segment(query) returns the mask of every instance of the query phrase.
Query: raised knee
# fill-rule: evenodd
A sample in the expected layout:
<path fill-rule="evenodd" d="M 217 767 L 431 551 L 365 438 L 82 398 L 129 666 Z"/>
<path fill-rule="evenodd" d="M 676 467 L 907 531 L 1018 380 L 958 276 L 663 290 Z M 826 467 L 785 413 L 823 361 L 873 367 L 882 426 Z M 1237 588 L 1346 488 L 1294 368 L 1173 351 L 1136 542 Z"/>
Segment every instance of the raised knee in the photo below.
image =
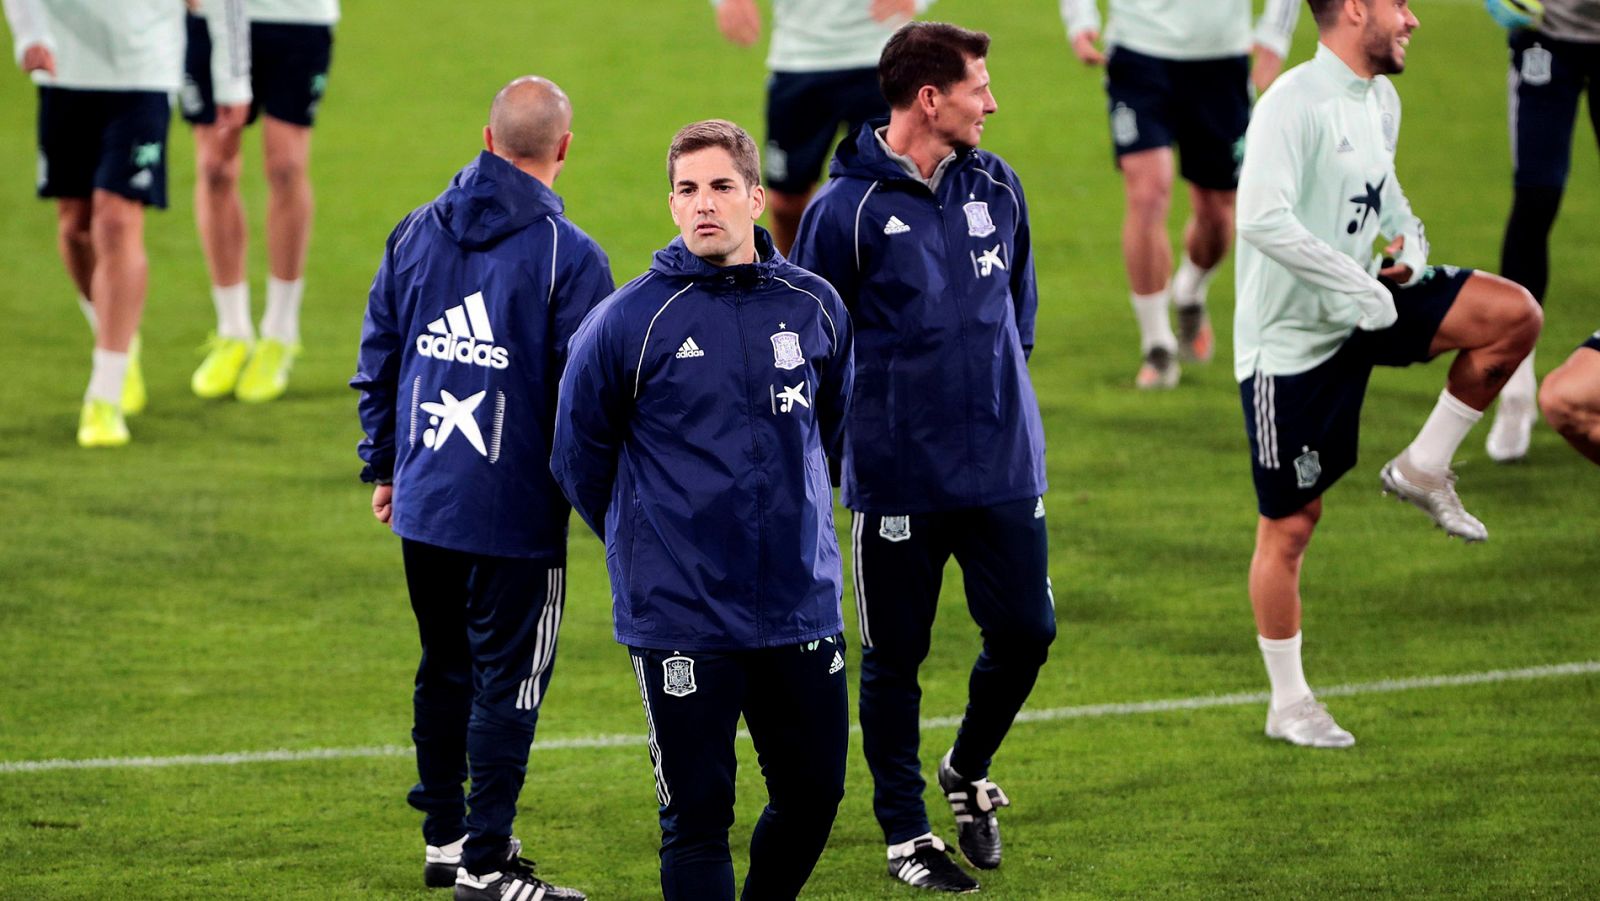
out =
<path fill-rule="evenodd" d="M 1525 352 L 1532 350 L 1542 329 L 1543 321 L 1543 310 L 1530 292 L 1520 285 L 1509 283 L 1509 298 L 1505 305 L 1505 317 L 1504 330 Z"/>

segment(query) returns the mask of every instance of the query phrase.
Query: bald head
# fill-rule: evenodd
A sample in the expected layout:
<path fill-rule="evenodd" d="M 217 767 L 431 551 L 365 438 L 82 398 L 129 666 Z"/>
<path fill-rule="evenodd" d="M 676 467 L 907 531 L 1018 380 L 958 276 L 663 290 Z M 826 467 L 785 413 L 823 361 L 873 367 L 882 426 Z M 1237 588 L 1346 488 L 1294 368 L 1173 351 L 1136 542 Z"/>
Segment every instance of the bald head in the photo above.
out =
<path fill-rule="evenodd" d="M 569 132 L 572 116 L 571 104 L 566 94 L 555 83 L 538 76 L 526 76 L 513 80 L 498 92 L 491 107 L 488 129 L 494 153 L 514 163 L 550 164 L 558 162 L 565 149 L 565 138 Z"/>

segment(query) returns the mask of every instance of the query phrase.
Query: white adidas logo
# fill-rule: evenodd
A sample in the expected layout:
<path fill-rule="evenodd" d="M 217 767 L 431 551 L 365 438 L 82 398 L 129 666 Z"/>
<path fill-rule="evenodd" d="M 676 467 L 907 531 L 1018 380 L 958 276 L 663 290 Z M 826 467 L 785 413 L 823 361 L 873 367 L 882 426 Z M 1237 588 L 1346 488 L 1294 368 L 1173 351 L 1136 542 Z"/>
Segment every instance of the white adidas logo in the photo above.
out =
<path fill-rule="evenodd" d="M 415 346 L 421 356 L 449 362 L 460 362 L 502 370 L 509 367 L 509 350 L 494 345 L 494 334 L 487 315 L 482 291 L 463 298 L 463 304 L 446 309 L 444 316 L 426 325 L 429 334 L 418 335 Z"/>
<path fill-rule="evenodd" d="M 845 665 L 844 661 L 840 652 L 836 650 L 830 665 L 828 672 L 831 675 L 837 673 L 843 669 Z"/>
<path fill-rule="evenodd" d="M 887 235 L 906 233 L 911 230 L 909 226 L 899 220 L 897 216 L 892 215 L 884 227 L 883 233 Z"/>
<path fill-rule="evenodd" d="M 705 356 L 705 352 L 698 346 L 692 337 L 688 337 L 683 343 L 674 356 L 678 359 L 685 359 Z"/>

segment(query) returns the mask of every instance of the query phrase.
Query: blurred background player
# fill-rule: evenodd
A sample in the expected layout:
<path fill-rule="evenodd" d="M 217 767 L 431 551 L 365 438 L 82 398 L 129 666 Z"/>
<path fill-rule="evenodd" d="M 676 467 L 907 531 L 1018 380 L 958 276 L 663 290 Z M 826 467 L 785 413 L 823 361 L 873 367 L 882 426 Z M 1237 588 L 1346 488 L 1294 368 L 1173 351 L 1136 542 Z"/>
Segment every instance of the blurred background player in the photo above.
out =
<path fill-rule="evenodd" d="M 170 111 L 168 96 L 179 87 L 184 40 L 183 7 L 172 0 L 120 0 L 114 3 L 85 3 L 68 0 L 4 0 L 4 9 L 14 37 L 17 63 L 39 84 L 37 195 L 58 200 L 58 247 L 95 336 L 92 368 L 76 439 L 84 447 L 121 446 L 131 440 L 124 417 L 142 411 L 147 399 L 138 364 L 138 331 L 147 293 L 148 265 L 143 236 L 144 206 L 166 207 L 166 145 Z"/>
<path fill-rule="evenodd" d="M 1173 388 L 1179 380 L 1179 359 L 1208 363 L 1214 352 L 1214 334 L 1204 305 L 1212 274 L 1231 245 L 1240 147 L 1249 120 L 1252 88 L 1262 92 L 1282 68 L 1298 16 L 1300 0 L 1269 0 L 1252 37 L 1250 0 L 1111 0 L 1104 54 L 1095 46 L 1101 35 L 1096 0 L 1060 0 L 1073 51 L 1085 65 L 1105 66 L 1112 139 L 1127 193 L 1122 245 L 1141 342 L 1142 363 L 1135 384 L 1142 389 Z M 1192 213 L 1183 230 L 1184 258 L 1174 276 L 1167 222 L 1174 176 L 1173 144 L 1178 147 L 1183 180 L 1188 181 Z M 1168 315 L 1169 300 L 1176 306 L 1180 332 L 1175 336 Z"/>
<path fill-rule="evenodd" d="M 309 164 L 312 128 L 326 85 L 340 0 L 243 0 L 249 30 L 207 28 L 204 20 L 241 0 L 203 0 L 202 16 L 191 16 L 181 105 L 184 118 L 192 124 L 196 145 L 195 220 L 211 281 L 218 324 L 206 357 L 192 376 L 191 387 L 202 399 L 234 395 L 242 401 L 267 402 L 284 394 L 293 362 L 300 349 L 299 316 L 313 212 Z M 246 226 L 240 190 L 242 128 L 262 116 L 263 157 L 268 197 L 266 218 L 268 271 L 266 302 L 258 336 L 252 328 L 246 266 Z M 226 58 L 222 68 L 209 62 L 218 53 Z"/>
<path fill-rule="evenodd" d="M 1597 331 L 1559 367 L 1547 375 L 1539 393 L 1539 403 L 1547 420 L 1572 446 L 1591 461 L 1600 464 L 1600 331 Z"/>
<path fill-rule="evenodd" d="M 976 868 L 998 868 L 1003 850 L 995 811 L 1010 801 L 989 776 L 993 757 L 1030 692 L 1057 632 L 1048 574 L 1043 428 L 1028 368 L 1038 301 L 1028 211 L 1018 176 L 1001 158 L 978 149 L 986 118 L 997 110 L 986 64 L 990 36 L 943 23 L 912 23 L 896 32 L 884 49 L 878 71 L 891 116 L 859 128 L 838 148 L 828 182 L 805 213 L 795 248 L 795 261 L 827 279 L 841 294 L 856 326 L 857 377 L 842 457 L 842 502 L 851 510 L 856 599 L 863 648 L 860 708 L 864 751 L 875 782 L 874 810 L 886 840 L 889 875 L 918 888 L 965 893 L 979 888 L 932 831 L 922 795 L 918 670 L 927 656 L 946 563 L 953 554 L 961 567 L 969 609 L 984 638 L 970 677 L 970 698 L 955 743 L 938 761 L 936 778 L 955 815 L 960 850 Z"/>
<path fill-rule="evenodd" d="M 355 386 L 361 397 L 363 480 L 374 482 L 373 514 L 401 537 L 406 577 L 423 651 L 415 682 L 413 735 L 419 779 L 407 800 L 424 814 L 425 884 L 454 887 L 457 901 L 499 901 L 504 898 L 582 899 L 583 895 L 536 878 L 511 831 L 542 701 L 551 676 L 564 603 L 568 505 L 547 470 L 556 393 L 570 338 L 585 314 L 613 289 L 608 260 L 593 240 L 564 217 L 562 199 L 552 191 L 571 144 L 571 102 L 556 84 L 533 76 L 516 79 L 497 93 L 483 137 L 485 148 L 437 199 L 409 214 L 392 233 L 369 297 Z"/>
<path fill-rule="evenodd" d="M 774 29 L 768 55 L 765 166 L 764 176 L 773 241 L 780 253 L 789 254 L 803 212 L 842 125 L 847 134 L 868 119 L 888 114 L 879 86 L 876 67 L 883 45 L 898 26 L 928 8 L 935 0 L 773 0 Z M 755 0 L 713 0 L 719 29 L 729 41 L 742 46 L 754 45 L 761 33 L 761 13 Z"/>
<path fill-rule="evenodd" d="M 826 844 L 844 789 L 849 727 L 841 608 L 842 564 L 834 524 L 827 460 L 837 452 L 852 381 L 851 325 L 837 294 L 825 281 L 785 260 L 755 223 L 763 208 L 759 154 L 751 136 L 730 121 L 706 120 L 680 128 L 668 149 L 669 211 L 681 234 L 655 255 L 651 267 L 595 309 L 575 337 L 560 394 L 551 468 L 576 510 L 606 544 L 616 638 L 629 648 L 647 720 L 661 832 L 660 881 L 666 901 L 731 901 L 736 896 L 728 833 L 734 818 L 737 725 L 742 714 L 757 753 L 769 798 L 752 831 L 743 899 L 793 899 L 801 892 Z"/>
<path fill-rule="evenodd" d="M 1248 586 L 1272 692 L 1265 734 L 1300 746 L 1343 748 L 1356 740 L 1317 702 L 1304 676 L 1301 658 L 1300 567 L 1322 511 L 1322 494 L 1356 463 L 1361 406 L 1373 365 L 1404 366 L 1459 349 L 1435 408 L 1412 443 L 1381 469 L 1383 489 L 1421 508 L 1448 534 L 1471 542 L 1487 539 L 1487 530 L 1460 505 L 1449 464 L 1456 449 L 1537 339 L 1543 317 L 1529 293 L 1507 279 L 1448 266 L 1429 266 L 1423 228 L 1397 182 L 1394 160 L 1401 118 L 1400 98 L 1386 76 L 1403 71 L 1411 33 L 1419 24 L 1404 0 L 1310 0 L 1321 38 L 1314 59 L 1289 71 L 1258 104 L 1248 132 L 1239 189 L 1235 359 L 1260 515 Z M 1381 233 L 1393 263 L 1380 269 L 1372 248 Z"/>
<path fill-rule="evenodd" d="M 1600 0 L 1544 0 L 1542 19 L 1537 15 L 1539 4 L 1521 0 L 1486 0 L 1491 14 L 1510 31 L 1509 109 L 1514 195 L 1502 245 L 1501 267 L 1503 275 L 1525 286 L 1542 304 L 1549 282 L 1549 235 L 1557 215 L 1570 168 L 1574 129 L 1582 95 L 1588 90 L 1590 126 L 1600 142 L 1600 106 L 1594 85 L 1600 84 Z M 1536 380 L 1531 352 L 1503 390 L 1485 448 L 1493 460 L 1506 462 L 1526 456 L 1535 415 Z"/>

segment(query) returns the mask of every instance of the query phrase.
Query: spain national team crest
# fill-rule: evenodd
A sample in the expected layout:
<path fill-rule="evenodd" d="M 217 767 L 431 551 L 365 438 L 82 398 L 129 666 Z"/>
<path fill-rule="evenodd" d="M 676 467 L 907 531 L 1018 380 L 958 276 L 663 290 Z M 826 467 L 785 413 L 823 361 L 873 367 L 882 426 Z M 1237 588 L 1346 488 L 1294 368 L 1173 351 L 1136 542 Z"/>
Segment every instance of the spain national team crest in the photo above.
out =
<path fill-rule="evenodd" d="M 673 656 L 663 660 L 664 676 L 663 690 L 666 694 L 676 697 L 683 697 L 693 693 L 698 689 L 695 679 L 693 659 L 683 656 Z"/>
<path fill-rule="evenodd" d="M 908 540 L 911 536 L 909 521 L 909 516 L 903 515 L 899 516 L 883 516 L 880 520 L 879 536 L 888 541 L 897 542 Z"/>
<path fill-rule="evenodd" d="M 1542 86 L 1548 84 L 1552 77 L 1552 53 L 1536 43 L 1523 51 L 1520 72 L 1520 80 L 1525 84 L 1532 86 Z"/>
<path fill-rule="evenodd" d="M 1303 447 L 1303 453 L 1294 460 L 1297 484 L 1299 489 L 1308 489 L 1314 487 L 1322 474 L 1319 452 Z"/>
<path fill-rule="evenodd" d="M 963 207 L 967 220 L 969 235 L 973 237 L 985 237 L 995 232 L 996 228 L 990 216 L 986 202 L 974 200 L 965 204 Z"/>
<path fill-rule="evenodd" d="M 805 361 L 801 349 L 799 335 L 794 332 L 785 330 L 773 334 L 770 338 L 774 351 L 774 363 L 777 368 L 788 370 L 792 370 L 804 365 Z M 784 328 L 784 324 L 780 323 L 780 328 Z"/>

